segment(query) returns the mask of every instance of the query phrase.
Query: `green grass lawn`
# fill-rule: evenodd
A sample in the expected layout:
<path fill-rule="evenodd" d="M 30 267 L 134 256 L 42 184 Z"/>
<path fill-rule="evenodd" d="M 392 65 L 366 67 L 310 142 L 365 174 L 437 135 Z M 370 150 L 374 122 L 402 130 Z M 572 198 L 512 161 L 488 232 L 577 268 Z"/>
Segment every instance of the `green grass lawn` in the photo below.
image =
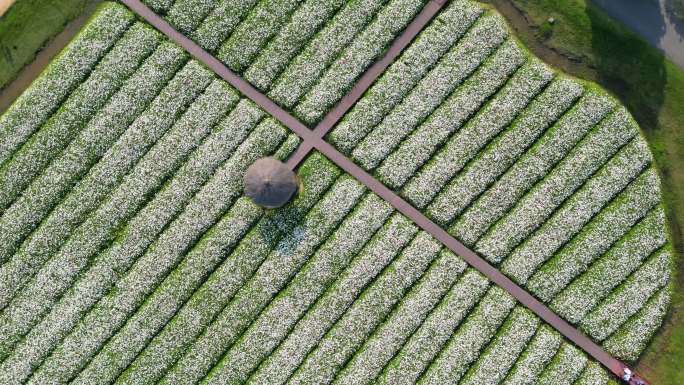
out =
<path fill-rule="evenodd" d="M 66 24 L 78 16 L 92 0 L 18 0 L 0 19 L 0 89 L 4 88 L 8 83 L 14 79 L 24 66 L 31 62 L 37 53 L 46 45 L 49 40 L 61 32 Z"/>
<path fill-rule="evenodd" d="M 614 21 L 595 6 L 584 0 L 511 0 L 523 14 L 532 28 L 517 28 L 523 40 L 532 47 L 542 45 L 568 58 L 567 63 L 555 63 L 576 75 L 599 82 L 619 97 L 627 106 L 643 128 L 648 139 L 663 177 L 664 191 L 669 204 L 672 233 L 678 252 L 678 271 L 682 271 L 683 240 L 681 227 L 684 222 L 684 71 L 669 61 L 658 51 L 640 39 L 625 27 Z M 684 384 L 684 374 L 680 369 L 684 356 L 684 324 L 683 320 L 684 300 L 684 286 L 680 272 L 675 291 L 669 325 L 657 338 L 641 361 L 643 369 L 655 384 Z M 551 16 L 556 20 L 553 24 L 547 22 Z"/>

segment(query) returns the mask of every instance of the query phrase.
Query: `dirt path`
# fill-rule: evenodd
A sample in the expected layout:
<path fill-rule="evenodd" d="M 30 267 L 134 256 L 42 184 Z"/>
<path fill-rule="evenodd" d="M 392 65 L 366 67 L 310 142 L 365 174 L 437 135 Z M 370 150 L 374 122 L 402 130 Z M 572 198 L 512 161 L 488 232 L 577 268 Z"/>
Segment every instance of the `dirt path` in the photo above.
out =
<path fill-rule="evenodd" d="M 4 15 L 4 14 L 9 8 L 16 0 L 0 0 L 0 16 Z"/>
<path fill-rule="evenodd" d="M 96 2 L 88 5 L 80 16 L 69 23 L 67 25 L 61 33 L 56 36 L 37 54 L 35 59 L 22 70 L 13 81 L 6 86 L 0 93 L 0 114 L 2 114 L 12 103 L 40 74 L 55 56 L 68 44 L 90 17 L 97 7 Z M 12 2 L 15 0 L 0 0 L 0 5 L 4 1 Z"/>
<path fill-rule="evenodd" d="M 410 204 L 323 139 L 319 131 L 311 130 L 305 125 L 243 79 L 229 69 L 225 65 L 194 42 L 177 31 L 138 0 L 120 0 L 128 7 L 191 54 L 242 93 L 303 139 L 301 146 L 319 151 L 343 170 L 348 173 L 411 220 L 422 229 L 430 234 L 497 285 L 505 290 L 530 310 L 618 377 L 622 374 L 627 365 L 613 357 L 592 340 L 575 328 L 481 257 L 452 236 Z M 431 0 L 425 7 L 424 11 L 435 15 L 444 4 L 444 0 Z M 366 89 L 370 84 L 360 86 Z M 336 115 L 335 108 L 331 113 Z"/>

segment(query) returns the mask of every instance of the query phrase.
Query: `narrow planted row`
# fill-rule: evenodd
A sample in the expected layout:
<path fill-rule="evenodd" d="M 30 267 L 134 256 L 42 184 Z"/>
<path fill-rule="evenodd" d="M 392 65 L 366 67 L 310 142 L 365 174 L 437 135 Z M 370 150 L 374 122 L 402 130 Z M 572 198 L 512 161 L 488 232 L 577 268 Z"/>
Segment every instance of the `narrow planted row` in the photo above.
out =
<path fill-rule="evenodd" d="M 173 26 L 215 55 L 231 69 L 240 74 L 306 123 L 315 125 L 339 101 L 369 66 L 379 58 L 398 35 L 425 6 L 426 0 L 356 0 L 348 2 L 337 0 L 278 1 L 232 0 L 213 1 L 179 0 L 172 4 L 168 1 L 147 1 L 153 10 L 162 13 Z M 456 1 L 454 7 L 463 7 L 464 1 Z M 449 19 L 445 19 L 438 24 L 451 24 Z"/>
<path fill-rule="evenodd" d="M 31 331 L 36 341 L 26 341 L 36 359 L 49 352 L 65 333 L 70 334 L 49 358 L 48 363 L 59 360 L 62 352 L 70 352 L 70 342 L 78 340 L 80 360 L 69 359 L 69 365 L 59 367 L 57 377 L 72 376 L 90 357 L 142 302 L 146 294 L 167 274 L 170 267 L 176 265 L 186 249 L 196 241 L 217 219 L 241 193 L 241 175 L 249 164 L 259 157 L 275 152 L 286 137 L 285 129 L 268 120 L 256 128 L 253 135 L 248 133 L 264 113 L 254 111 L 251 117 L 239 104 L 229 115 L 222 119 L 228 109 L 237 102 L 237 96 L 224 82 L 216 81 L 196 103 L 196 116 L 185 121 L 191 126 L 202 127 L 194 139 L 188 136 L 187 126 L 168 142 L 192 147 L 186 149 L 178 148 L 180 154 L 195 148 L 182 166 L 146 206 L 136 214 L 118 234 L 112 245 L 100 253 L 39 326 Z M 113 284 L 118 289 L 102 297 Z M 18 362 L 30 364 L 25 354 Z M 97 332 L 91 327 L 94 322 L 98 325 Z M 38 345 L 47 350 L 36 349 Z M 159 155 L 170 156 L 160 151 Z M 48 342 L 42 339 L 49 335 Z"/>
<path fill-rule="evenodd" d="M 108 3 L 101 6 L 84 29 L 51 63 L 27 91 L 22 94 L 0 118 L 0 164 L 4 164 L 7 159 L 57 110 L 68 95 L 83 82 L 102 58 L 112 47 L 134 21 L 134 16 L 120 7 Z"/>
<path fill-rule="evenodd" d="M 600 90 L 553 72 L 510 40 L 505 22 L 470 1 L 465 8 L 448 8 L 442 13 L 457 12 L 462 16 L 461 28 L 447 50 L 438 42 L 431 51 L 425 48 L 425 59 L 407 80 L 390 82 L 396 74 L 403 74 L 402 64 L 431 32 L 429 26 L 379 81 L 375 84 L 328 137 L 334 145 L 445 228 L 523 286 L 527 286 L 567 320 L 582 326 L 587 333 L 603 340 L 623 329 L 657 291 L 668 286 L 670 271 L 665 219 L 659 204 L 662 199 L 650 152 L 631 115 Z M 617 292 L 640 299 L 631 307 L 620 301 Z M 645 274 L 654 280 L 637 290 L 635 283 Z M 604 322 L 608 309 L 621 311 L 610 323 Z M 653 253 L 660 251 L 658 263 L 645 263 Z"/>

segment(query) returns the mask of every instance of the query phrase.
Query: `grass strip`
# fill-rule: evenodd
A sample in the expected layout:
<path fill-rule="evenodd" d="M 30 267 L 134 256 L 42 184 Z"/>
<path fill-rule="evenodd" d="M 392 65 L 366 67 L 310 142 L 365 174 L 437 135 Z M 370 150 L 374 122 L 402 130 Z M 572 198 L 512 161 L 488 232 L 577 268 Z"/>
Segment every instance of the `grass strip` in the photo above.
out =
<path fill-rule="evenodd" d="M 515 364 L 502 383 L 509 385 L 529 385 L 536 384 L 536 380 L 544 369 L 557 353 L 562 341 L 562 337 L 556 331 L 552 329 L 546 324 L 542 324 L 523 352 L 519 355 Z"/>
<path fill-rule="evenodd" d="M 289 333 L 287 337 L 278 347 L 258 368 L 246 382 L 257 384 L 283 384 L 288 380 L 310 351 L 315 348 L 326 333 L 354 302 L 361 293 L 379 276 L 393 275 L 386 266 L 412 241 L 418 229 L 403 216 L 395 213 L 364 248 L 362 252 L 353 259 L 331 286 L 327 288 L 323 295 L 303 316 Z"/>
<path fill-rule="evenodd" d="M 127 31 L 91 73 L 89 77 L 74 90 L 59 108 L 0 168 L 0 210 L 4 210 L 15 201 L 25 188 L 30 185 L 31 181 L 60 156 L 64 154 L 64 149 L 74 141 L 87 140 L 88 134 L 107 111 L 107 107 L 115 101 L 120 89 L 136 72 L 145 59 L 154 51 L 162 39 L 161 34 L 141 23 L 136 23 Z M 88 151 L 81 150 L 86 155 L 90 155 Z"/>
<path fill-rule="evenodd" d="M 633 361 L 637 360 L 640 352 L 644 350 L 662 324 L 662 321 L 667 313 L 671 300 L 672 288 L 669 286 L 662 289 L 648 301 L 642 309 L 626 323 L 619 328 L 616 332 L 603 342 L 603 347 L 611 354 L 624 360 Z"/>
<path fill-rule="evenodd" d="M 545 260 L 549 256 L 561 246 L 570 241 L 579 232 L 599 213 L 608 205 L 644 171 L 652 161 L 652 157 L 645 142 L 639 136 L 624 147 L 578 190 L 564 202 L 560 208 L 535 231 L 523 241 L 522 247 L 526 252 L 514 252 L 512 256 L 506 258 L 502 266 L 502 272 L 514 272 L 515 279 L 521 282 L 525 282 Z M 541 246 L 550 250 L 542 250 L 530 257 L 529 249 Z"/>
<path fill-rule="evenodd" d="M 557 78 L 543 93 L 533 100 L 511 126 L 504 131 L 472 160 L 468 166 L 452 180 L 427 208 L 427 213 L 441 223 L 449 223 L 457 215 L 467 208 L 469 204 L 491 185 L 552 125 L 566 112 L 583 93 L 583 88 L 577 83 L 570 79 L 564 78 Z"/>
<path fill-rule="evenodd" d="M 291 203 L 280 209 L 266 213 L 232 251 L 215 250 L 212 258 L 219 258 L 217 267 L 213 268 L 208 277 L 177 312 L 158 334 L 154 337 L 122 376 L 120 380 L 133 379 L 141 383 L 158 382 L 170 367 L 182 356 L 186 349 L 214 319 L 277 244 L 284 234 L 292 229 L 329 188 L 340 174 L 339 170 L 318 153 L 313 153 L 302 165 L 299 170 L 299 175 L 302 180 L 304 189 Z M 220 232 L 214 236 L 220 237 Z"/>
<path fill-rule="evenodd" d="M 30 136 L 57 110 L 64 100 L 91 72 L 96 65 L 134 21 L 134 16 L 123 6 L 113 3 L 107 2 L 96 11 L 91 20 L 63 51 L 59 54 L 43 72 L 0 118 L 0 164 L 4 163 L 25 141 Z"/>
<path fill-rule="evenodd" d="M 468 369 L 480 354 L 482 349 L 494 336 L 514 307 L 516 302 L 511 296 L 498 286 L 492 286 L 477 307 L 469 314 L 467 319 L 451 336 L 447 344 L 419 379 L 417 384 L 433 384 L 456 383 L 465 375 Z"/>
<path fill-rule="evenodd" d="M 23 364 L 35 366 L 40 358 L 44 358 L 69 331 L 115 284 L 126 272 L 134 262 L 156 238 L 162 230 L 181 210 L 214 170 L 220 162 L 207 155 L 207 147 L 219 154 L 231 154 L 236 144 L 222 148 L 209 140 L 199 150 L 191 155 L 190 159 L 154 198 L 154 199 L 137 214 L 118 235 L 111 246 L 97 255 L 87 269 L 53 308 L 51 313 L 40 325 L 32 330 L 34 338 L 29 334 L 23 346 L 31 349 L 20 356 Z M 221 116 L 238 101 L 238 94 L 225 83 L 216 79 L 197 101 L 199 115 L 193 121 L 198 126 L 206 127 L 205 132 L 212 128 Z M 189 135 L 187 130 L 180 135 Z M 233 136 L 239 132 L 230 132 Z"/>
<path fill-rule="evenodd" d="M 239 378 L 250 373 L 244 368 L 242 373 L 237 373 L 233 369 L 241 370 L 230 363 L 220 362 L 219 358 L 228 352 L 228 348 L 232 346 L 259 314 L 288 283 L 306 261 L 315 258 L 315 251 L 354 208 L 365 191 L 364 186 L 350 178 L 342 177 L 330 191 L 291 233 L 284 238 L 274 252 L 263 263 L 254 275 L 236 295 L 206 332 L 191 349 L 187 356 L 192 356 L 195 351 L 211 353 L 197 354 L 203 356 L 202 361 L 206 362 L 206 355 L 215 356 L 215 364 L 206 376 L 205 381 L 223 383 L 232 383 L 241 382 Z"/>
<path fill-rule="evenodd" d="M 274 85 L 268 94 L 271 99 L 283 106 L 290 108 L 310 89 L 325 70 L 336 58 L 353 40 L 356 36 L 371 20 L 387 0 L 350 0 L 325 26 L 290 63 L 276 80 Z"/>
<path fill-rule="evenodd" d="M 515 307 L 507 320 L 499 330 L 494 340 L 471 367 L 464 377 L 459 383 L 465 385 L 497 385 L 505 378 L 521 353 L 538 328 L 540 323 L 539 319 L 530 311 L 522 307 Z"/>
<path fill-rule="evenodd" d="M 663 230 L 665 225 L 665 215 L 662 208 L 658 207 L 638 224 L 620 241 L 585 272 L 564 289 L 551 303 L 550 307 L 567 320 L 573 323 L 578 323 L 600 300 L 604 298 L 632 272 L 638 268 L 643 260 L 660 247 L 667 242 L 667 236 Z"/>
<path fill-rule="evenodd" d="M 54 255 L 0 314 L 0 327 L 3 331 L 0 343 L 3 347 L 2 351 L 13 343 L 18 336 L 27 332 L 35 321 L 50 308 L 53 302 L 62 292 L 68 288 L 75 277 L 88 262 L 90 257 L 99 251 L 108 241 L 112 239 L 118 225 L 134 212 L 139 203 L 134 193 L 139 191 L 125 188 L 130 186 L 123 186 L 118 189 L 119 194 L 113 196 L 81 225 L 64 246 Z M 102 130 L 113 129 L 117 126 L 128 127 L 135 116 L 139 115 L 153 96 L 161 90 L 185 60 L 184 52 L 172 45 L 165 45 L 144 64 L 136 77 L 132 78 L 123 89 L 120 99 L 111 105 L 110 113 L 102 125 Z M 146 183 L 153 180 L 144 179 Z M 140 84 L 147 85 L 141 88 Z"/>
<path fill-rule="evenodd" d="M 437 15 L 434 21 L 427 26 L 405 50 L 401 55 L 366 92 L 363 96 L 330 133 L 328 139 L 339 150 L 348 155 L 369 132 L 385 118 L 438 62 L 442 56 L 468 32 L 484 12 L 482 8 L 474 5 L 468 0 L 458 0 L 450 2 L 444 10 Z"/>
<path fill-rule="evenodd" d="M 619 110 L 606 120 L 593 132 L 569 155 L 539 183 L 522 198 L 512 210 L 492 226 L 477 243 L 475 249 L 488 260 L 499 262 L 518 244 L 540 225 L 570 196 L 621 148 L 625 144 L 636 135 L 638 128 L 625 110 Z M 483 234 L 484 228 L 471 229 L 464 234 L 456 233 L 469 244 L 475 243 L 477 234 Z"/>
<path fill-rule="evenodd" d="M 539 385 L 572 385 L 577 380 L 588 363 L 586 356 L 577 348 L 563 341 L 558 352 L 541 374 L 535 383 Z"/>
<path fill-rule="evenodd" d="M 513 254 L 502 266 L 502 271 L 517 281 L 522 282 L 532 269 L 526 269 L 523 256 L 539 254 L 541 258 L 550 258 L 532 276 L 527 283 L 527 287 L 542 300 L 549 302 L 577 276 L 586 270 L 594 260 L 604 253 L 652 209 L 660 200 L 659 182 L 655 170 L 651 168 L 642 174 L 589 223 L 568 243 L 559 250 L 537 247 L 531 241 L 536 238 L 532 237 L 519 248 L 515 250 Z M 512 265 L 514 261 L 518 262 L 519 269 Z M 536 260 L 536 255 L 531 261 Z"/>
<path fill-rule="evenodd" d="M 302 99 L 294 109 L 294 114 L 304 122 L 312 125 L 320 121 L 327 112 L 352 88 L 354 83 L 373 62 L 378 60 L 398 35 L 422 9 L 426 0 L 391 0 L 376 16 L 374 20 L 355 38 L 335 60 L 311 89 L 304 95 Z"/>
<path fill-rule="evenodd" d="M 397 353 L 385 367 L 376 380 L 380 384 L 414 384 L 421 375 L 442 349 L 458 326 L 470 311 L 485 294 L 489 286 L 489 281 L 474 269 L 468 268 L 431 313 L 414 333 L 410 337 Z"/>
<path fill-rule="evenodd" d="M 375 168 L 383 160 L 400 144 L 402 140 L 443 104 L 450 94 L 470 76 L 499 46 L 506 38 L 508 34 L 501 19 L 492 15 L 486 15 L 479 19 L 469 32 L 443 56 L 435 67 L 431 69 L 397 106 L 370 132 L 352 152 L 353 159 L 367 170 Z M 447 107 L 442 107 L 436 114 L 442 113 Z M 391 187 L 397 187 L 392 182 Z"/>
<path fill-rule="evenodd" d="M 394 152 L 388 154 L 377 169 L 376 174 L 382 181 L 395 187 L 400 187 L 440 148 L 453 132 L 458 131 L 467 120 L 476 113 L 479 108 L 506 83 L 512 74 L 523 64 L 525 57 L 514 41 L 509 39 L 505 42 L 481 64 L 477 71 L 473 74 L 459 87 L 419 126 L 402 142 L 398 146 Z"/>
<path fill-rule="evenodd" d="M 476 155 L 489 141 L 510 124 L 525 107 L 552 79 L 555 75 L 548 67 L 539 61 L 530 59 L 513 76 L 510 80 L 467 124 L 448 140 L 442 149 L 416 174 L 412 175 L 402 191 L 402 195 L 419 208 L 425 207 L 449 180 L 464 167 L 466 163 Z"/>
<path fill-rule="evenodd" d="M 286 287 L 280 292 L 232 347 L 224 354 L 222 359 L 212 372 L 213 378 L 220 378 L 224 384 L 237 381 L 244 382 L 256 368 L 287 336 L 296 323 L 325 291 L 353 258 L 382 226 L 393 210 L 389 204 L 373 194 L 368 194 L 362 201 L 310 260 L 304 266 Z"/>
<path fill-rule="evenodd" d="M 298 0 L 264 0 L 257 3 L 245 19 L 235 29 L 230 36 L 219 48 L 216 56 L 232 70 L 239 73 L 244 71 L 263 47 L 273 38 L 288 20 L 290 16 L 302 1 Z"/>
<path fill-rule="evenodd" d="M 513 207 L 517 201 L 551 170 L 556 164 L 564 159 L 584 136 L 607 114 L 613 109 L 614 101 L 590 89 L 585 95 L 556 125 L 548 130 L 503 176 L 483 193 L 456 221 L 450 229 L 451 233 L 457 235 L 462 241 L 467 240 L 471 243 L 480 236 L 484 230 L 474 231 L 469 235 L 469 229 L 485 229 L 498 218 L 502 216 Z"/>
<path fill-rule="evenodd" d="M 458 257 L 449 251 L 443 249 L 439 256 L 432 264 L 426 273 L 410 290 L 384 322 L 375 329 L 335 378 L 334 384 L 350 384 L 369 383 L 379 374 L 387 363 L 404 344 L 411 335 L 423 322 L 430 312 L 450 289 L 466 268 L 466 264 Z"/>
<path fill-rule="evenodd" d="M 172 7 L 168 11 L 165 18 L 174 28 L 188 37 L 218 5 L 221 0 L 176 0 Z"/>
<path fill-rule="evenodd" d="M 205 19 L 199 27 L 193 32 L 189 36 L 196 42 L 206 50 L 212 52 L 216 51 L 220 46 L 230 35 L 236 27 L 256 4 L 257 0 L 222 0 Z"/>
<path fill-rule="evenodd" d="M 172 269 L 178 264 L 185 254 L 210 227 L 223 215 L 242 192 L 242 176 L 246 168 L 257 159 L 275 151 L 286 135 L 285 129 L 278 126 L 274 124 L 261 124 L 237 149 L 232 157 L 213 173 L 213 177 L 197 191 L 187 203 L 155 199 L 141 211 L 144 222 L 139 226 L 131 227 L 130 236 L 133 240 L 123 244 L 119 253 L 115 253 L 110 257 L 124 259 L 129 255 L 144 251 L 146 246 L 153 239 L 154 243 L 146 251 L 129 269 L 120 271 L 121 278 L 116 283 L 115 288 L 99 301 L 78 323 L 46 362 L 59 367 L 58 375 L 52 377 L 70 379 L 76 375 L 75 383 L 98 383 L 112 381 L 125 366 L 136 352 L 131 352 L 137 345 L 124 338 L 112 337 Z M 158 238 L 146 240 L 146 233 L 139 234 L 133 229 L 143 227 L 161 228 L 165 220 L 174 217 L 164 211 L 174 211 L 182 209 L 179 215 L 171 221 Z M 173 192 L 169 197 L 182 195 L 174 189 L 173 180 L 157 196 L 164 197 L 166 191 Z M 135 242 L 141 234 L 142 242 Z M 107 265 L 107 255 L 102 262 Z M 156 218 L 161 218 L 160 223 L 155 222 Z"/>
<path fill-rule="evenodd" d="M 267 91 L 280 73 L 285 69 L 287 65 L 305 46 L 326 23 L 347 2 L 343 0 L 306 0 L 293 12 L 289 20 L 265 46 L 255 56 L 253 60 L 243 73 L 243 77 L 253 85 L 263 91 Z"/>
<path fill-rule="evenodd" d="M 377 280 L 371 283 L 369 287 L 361 293 L 359 297 L 323 337 L 293 374 L 288 383 L 293 385 L 305 383 L 327 383 L 333 380 L 335 375 L 375 328 L 390 313 L 392 309 L 405 295 L 409 288 L 424 274 L 442 246 L 428 234 L 421 231 L 411 243 Z"/>
<path fill-rule="evenodd" d="M 647 261 L 622 284 L 611 292 L 609 296 L 591 311 L 582 321 L 580 325 L 583 331 L 596 340 L 601 341 L 608 337 L 633 315 L 637 313 L 658 290 L 668 284 L 670 280 L 670 273 L 672 266 L 672 257 L 669 249 L 658 252 Z"/>
<path fill-rule="evenodd" d="M 5 264 L 0 267 L 0 285 L 6 289 L 6 295 L 0 303 L 6 304 L 9 297 L 14 294 L 67 239 L 70 234 L 86 219 L 88 214 L 95 210 L 114 189 L 122 183 L 124 178 L 151 147 L 156 142 L 169 130 L 175 120 L 204 89 L 210 82 L 212 75 L 197 63 L 193 61 L 180 70 L 144 113 L 137 118 L 129 128 L 79 183 L 24 242 L 18 252 Z"/>

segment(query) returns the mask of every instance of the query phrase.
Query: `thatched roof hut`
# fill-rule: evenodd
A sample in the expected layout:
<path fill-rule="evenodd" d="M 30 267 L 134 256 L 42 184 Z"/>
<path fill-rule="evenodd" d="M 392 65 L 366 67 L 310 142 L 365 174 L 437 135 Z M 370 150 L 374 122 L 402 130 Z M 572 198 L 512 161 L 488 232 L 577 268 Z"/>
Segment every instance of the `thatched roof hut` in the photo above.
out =
<path fill-rule="evenodd" d="M 298 188 L 298 183 L 296 175 L 281 162 L 273 158 L 268 157 L 259 159 L 249 167 L 244 177 L 245 193 L 248 196 L 257 204 L 266 208 L 277 208 L 282 206 L 289 201 Z"/>

